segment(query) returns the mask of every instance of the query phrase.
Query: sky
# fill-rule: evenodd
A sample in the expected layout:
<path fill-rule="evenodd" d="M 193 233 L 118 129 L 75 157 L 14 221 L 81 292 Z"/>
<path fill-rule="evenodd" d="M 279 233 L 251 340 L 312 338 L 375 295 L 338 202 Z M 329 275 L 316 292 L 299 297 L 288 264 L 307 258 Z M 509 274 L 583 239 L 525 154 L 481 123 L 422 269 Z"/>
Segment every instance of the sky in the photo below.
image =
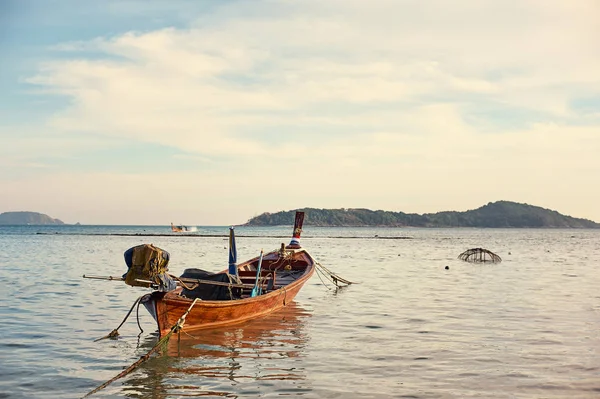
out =
<path fill-rule="evenodd" d="M 261 213 L 304 208 L 362 208 L 421 213 L 475 209 L 489 202 L 507 200 L 545 207 L 571 216 L 600 221 L 600 3 L 596 0 L 527 0 L 511 1 L 465 0 L 402 0 L 156 1 L 2 0 L 0 10 L 0 211 L 36 211 L 72 224 L 215 225 L 240 224 Z"/>

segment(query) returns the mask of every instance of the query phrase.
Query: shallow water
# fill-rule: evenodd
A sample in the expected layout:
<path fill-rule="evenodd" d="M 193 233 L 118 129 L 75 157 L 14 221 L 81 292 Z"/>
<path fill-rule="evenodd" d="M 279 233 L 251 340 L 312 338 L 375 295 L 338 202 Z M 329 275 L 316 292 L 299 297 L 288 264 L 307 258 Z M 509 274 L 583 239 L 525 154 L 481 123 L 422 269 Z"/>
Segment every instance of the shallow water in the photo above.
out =
<path fill-rule="evenodd" d="M 302 243 L 322 264 L 357 284 L 337 291 L 323 285 L 316 274 L 287 308 L 263 319 L 223 329 L 199 332 L 172 341 L 162 354 L 152 358 L 133 373 L 107 387 L 92 397 L 171 398 L 195 396 L 243 398 L 286 396 L 313 398 L 591 398 L 600 397 L 600 289 L 600 230 L 557 230 L 308 228 L 304 230 Z M 148 351 L 157 341 L 154 322 L 142 307 L 139 314 L 143 332 L 140 336 L 134 313 L 120 330 L 121 339 L 92 342 L 117 327 L 137 297 L 149 291 L 115 282 L 82 279 L 83 274 L 120 276 L 125 270 L 123 251 L 141 243 L 151 243 L 171 252 L 170 272 L 178 275 L 188 266 L 217 271 L 227 267 L 227 227 L 199 228 L 196 237 L 168 236 L 168 227 L 136 226 L 28 226 L 24 227 L 0 227 L 0 277 L 4 283 L 0 309 L 0 398 L 78 398 L 113 377 Z M 239 228 L 237 244 L 240 261 L 257 255 L 261 249 L 275 249 L 292 228 Z M 494 265 L 472 265 L 455 259 L 462 250 L 482 246 L 499 254 L 504 262 Z M 165 236 L 130 236 L 102 234 L 160 234 Z"/>

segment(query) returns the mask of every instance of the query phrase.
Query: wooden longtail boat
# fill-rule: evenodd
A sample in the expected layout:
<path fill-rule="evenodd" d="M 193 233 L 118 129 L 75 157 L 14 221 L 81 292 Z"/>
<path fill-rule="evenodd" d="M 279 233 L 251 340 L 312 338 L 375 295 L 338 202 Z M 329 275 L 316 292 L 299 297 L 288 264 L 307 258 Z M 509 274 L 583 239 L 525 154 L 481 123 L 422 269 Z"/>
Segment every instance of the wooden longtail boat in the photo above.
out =
<path fill-rule="evenodd" d="M 136 305 L 143 304 L 157 322 L 160 339 L 146 354 L 117 375 L 86 394 L 84 398 L 96 393 L 118 379 L 130 373 L 168 342 L 172 334 L 178 334 L 178 344 L 181 336 L 178 332 L 221 327 L 255 319 L 281 309 L 290 303 L 318 268 L 319 276 L 326 276 L 338 287 L 352 283 L 327 269 L 312 258 L 308 252 L 301 248 L 299 241 L 305 212 L 297 212 L 292 240 L 288 246 L 281 244 L 281 248 L 265 254 L 261 251 L 260 255 L 238 265 L 233 228 L 230 229 L 229 268 L 221 273 L 212 273 L 197 269 L 187 269 L 182 276 L 176 277 L 168 273 L 169 253 L 146 243 L 129 249 L 123 254 L 129 271 L 121 277 L 105 276 L 82 276 L 87 278 L 126 282 L 133 286 L 152 287 L 157 290 L 137 299 L 119 326 L 105 336 L 95 341 L 117 337 L 119 329 L 127 319 Z"/>
<path fill-rule="evenodd" d="M 170 291 L 155 291 L 143 297 L 141 302 L 155 319 L 161 336 L 168 333 L 190 306 L 195 298 L 200 298 L 187 316 L 184 330 L 189 331 L 218 327 L 242 322 L 266 315 L 283 307 L 290 303 L 314 273 L 316 262 L 308 252 L 301 248 L 299 241 L 304 213 L 297 212 L 293 237 L 289 246 L 281 244 L 281 248 L 251 259 L 240 264 L 236 264 L 235 241 L 232 228 L 230 232 L 230 267 L 217 275 L 198 270 L 199 275 L 194 278 L 194 269 L 188 269 L 178 280 L 178 287 Z M 202 288 L 207 286 L 220 288 L 221 292 L 214 301 L 214 291 L 208 293 Z M 229 282 L 207 279 L 219 275 L 229 277 Z"/>

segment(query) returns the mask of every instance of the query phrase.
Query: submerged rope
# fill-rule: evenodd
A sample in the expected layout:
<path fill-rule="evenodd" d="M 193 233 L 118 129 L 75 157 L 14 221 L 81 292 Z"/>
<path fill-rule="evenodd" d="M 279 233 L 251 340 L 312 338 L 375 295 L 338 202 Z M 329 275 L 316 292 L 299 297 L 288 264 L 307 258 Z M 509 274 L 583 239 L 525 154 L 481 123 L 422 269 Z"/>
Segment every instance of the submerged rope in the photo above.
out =
<path fill-rule="evenodd" d="M 114 377 L 99 386 L 82 397 L 82 399 L 92 395 L 109 385 L 113 382 L 127 375 L 137 368 L 140 364 L 149 359 L 151 355 L 167 343 L 173 333 L 180 332 L 183 328 L 185 321 L 185 319 L 198 300 L 199 299 L 195 299 L 187 310 L 171 328 L 168 334 L 161 338 L 154 347 L 138 360 Z"/>
<path fill-rule="evenodd" d="M 146 295 L 143 295 L 136 299 L 136 300 L 131 307 L 129 311 L 118 327 L 105 336 L 94 340 L 94 342 L 109 338 L 115 338 L 119 336 L 118 330 L 121 328 L 132 312 L 136 305 L 138 305 L 137 320 L 138 326 L 143 333 L 143 330 L 140 325 L 139 320 L 139 304 L 141 303 L 141 299 Z"/>

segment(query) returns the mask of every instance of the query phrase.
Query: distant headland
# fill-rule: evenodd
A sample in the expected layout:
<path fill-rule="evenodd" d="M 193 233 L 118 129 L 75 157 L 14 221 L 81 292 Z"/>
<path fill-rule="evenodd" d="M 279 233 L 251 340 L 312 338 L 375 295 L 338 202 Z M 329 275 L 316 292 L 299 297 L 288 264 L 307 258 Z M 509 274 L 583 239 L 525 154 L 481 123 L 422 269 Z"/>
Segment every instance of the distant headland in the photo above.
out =
<path fill-rule="evenodd" d="M 58 219 L 54 219 L 47 215 L 35 212 L 20 211 L 18 212 L 5 212 L 0 214 L 0 225 L 61 225 L 65 223 Z"/>
<path fill-rule="evenodd" d="M 377 226 L 390 227 L 458 227 L 501 228 L 600 228 L 600 224 L 590 220 L 563 215 L 555 211 L 532 205 L 507 201 L 498 201 L 489 203 L 479 208 L 462 212 L 449 211 L 425 214 L 411 214 L 379 210 L 375 211 L 367 209 L 322 209 L 310 208 L 298 209 L 306 212 L 305 225 L 328 227 L 372 227 Z M 245 226 L 264 226 L 289 225 L 294 219 L 295 210 L 272 213 L 264 213 L 249 220 Z"/>

